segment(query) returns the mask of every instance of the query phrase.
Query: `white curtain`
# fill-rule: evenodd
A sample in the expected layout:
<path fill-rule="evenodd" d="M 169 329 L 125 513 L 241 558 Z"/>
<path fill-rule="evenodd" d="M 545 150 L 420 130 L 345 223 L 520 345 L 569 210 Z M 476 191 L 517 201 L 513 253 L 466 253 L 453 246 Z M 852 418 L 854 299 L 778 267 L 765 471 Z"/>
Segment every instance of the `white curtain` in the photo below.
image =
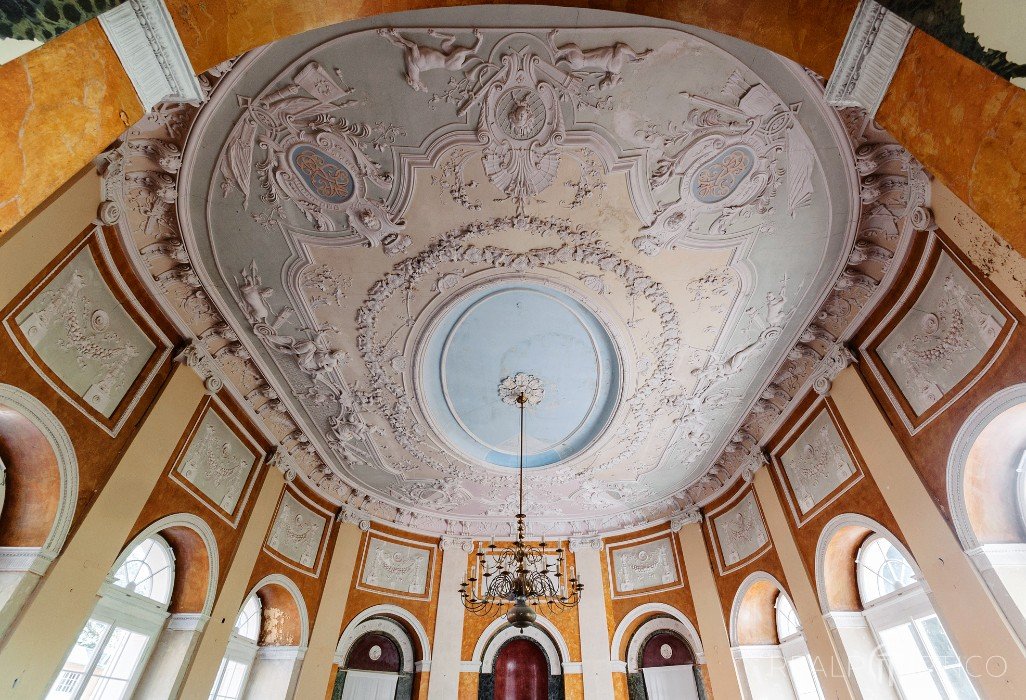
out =
<path fill-rule="evenodd" d="M 347 670 L 343 689 L 342 700 L 394 700 L 399 676 L 395 674 L 352 670 Z"/>
<path fill-rule="evenodd" d="M 699 696 L 692 665 L 673 666 L 648 668 L 643 669 L 646 690 L 649 700 L 699 700 Z"/>

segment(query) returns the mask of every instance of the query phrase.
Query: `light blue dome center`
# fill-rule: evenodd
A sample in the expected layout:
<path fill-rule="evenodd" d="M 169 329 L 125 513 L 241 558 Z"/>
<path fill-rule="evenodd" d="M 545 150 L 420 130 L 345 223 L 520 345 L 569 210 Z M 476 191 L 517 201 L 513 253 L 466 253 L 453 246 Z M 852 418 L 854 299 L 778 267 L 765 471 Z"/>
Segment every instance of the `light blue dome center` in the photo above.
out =
<path fill-rule="evenodd" d="M 431 335 L 421 359 L 420 380 L 425 405 L 433 421 L 451 445 L 467 457 L 496 466 L 516 467 L 519 438 L 517 408 L 500 400 L 499 385 L 503 379 L 522 372 L 539 378 L 545 393 L 540 403 L 528 407 L 525 419 L 525 467 L 541 467 L 564 461 L 585 449 L 599 436 L 617 406 L 621 382 L 617 350 L 606 328 L 589 309 L 565 293 L 540 284 L 518 282 L 499 287 L 491 286 L 468 294 L 447 308 Z"/>

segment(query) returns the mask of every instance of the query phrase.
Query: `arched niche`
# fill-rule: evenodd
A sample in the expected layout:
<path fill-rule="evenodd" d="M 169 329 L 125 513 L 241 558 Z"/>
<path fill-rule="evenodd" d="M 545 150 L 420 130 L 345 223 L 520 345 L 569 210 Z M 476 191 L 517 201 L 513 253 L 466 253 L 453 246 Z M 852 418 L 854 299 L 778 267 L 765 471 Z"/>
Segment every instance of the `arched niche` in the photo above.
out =
<path fill-rule="evenodd" d="M 78 498 L 79 479 L 77 458 L 69 435 L 54 414 L 30 394 L 10 385 L 0 384 L 0 638 L 5 633 L 52 562 L 62 550 L 70 530 Z"/>
<path fill-rule="evenodd" d="M 358 700 L 363 697 L 381 697 L 389 695 L 397 700 L 408 700 L 413 697 L 415 674 L 422 666 L 413 639 L 418 633 L 411 634 L 409 621 L 419 622 L 407 611 L 392 605 L 380 605 L 363 612 L 347 625 L 337 644 L 334 661 L 338 668 L 332 699 Z"/>
<path fill-rule="evenodd" d="M 947 464 L 947 486 L 950 512 L 959 541 L 991 591 L 998 606 L 1021 640 L 1026 644 L 1026 384 L 1019 384 L 997 392 L 973 411 L 960 429 L 952 445 Z"/>
<path fill-rule="evenodd" d="M 776 627 L 774 602 L 784 589 L 776 578 L 765 572 L 755 572 L 744 580 L 736 593 L 731 612 L 730 627 L 730 640 L 733 647 L 748 645 L 773 645 L 779 643 Z"/>
<path fill-rule="evenodd" d="M 254 585 L 250 592 L 260 597 L 264 618 L 261 631 L 260 646 L 282 646 L 297 647 L 305 650 L 309 642 L 309 619 L 304 597 L 296 584 L 286 576 L 277 573 L 266 576 Z M 276 625 L 274 630 L 268 625 Z M 280 611 L 279 617 L 274 611 Z M 276 623 L 277 618 L 282 622 Z"/>
<path fill-rule="evenodd" d="M 136 545 L 155 535 L 162 537 L 171 548 L 174 558 L 175 578 L 168 610 L 170 614 L 158 638 L 152 654 L 142 673 L 136 693 L 141 697 L 149 697 L 151 693 L 173 696 L 181 686 L 196 646 L 195 641 L 202 632 L 210 616 L 216 595 L 220 564 L 216 538 L 210 527 L 202 518 L 190 513 L 179 513 L 162 518 L 148 525 L 135 535 L 122 551 L 111 570 L 115 572 Z"/>
<path fill-rule="evenodd" d="M 636 628 L 631 635 L 627 644 L 626 659 L 628 693 L 631 700 L 667 700 L 671 698 L 687 700 L 704 697 L 704 683 L 698 660 L 698 654 L 689 639 L 697 638 L 692 627 L 670 617 L 658 616 L 649 619 Z"/>
<path fill-rule="evenodd" d="M 246 598 L 244 604 L 254 597 L 259 601 L 259 629 L 254 640 L 239 635 L 237 622 L 226 657 L 233 661 L 241 661 L 248 665 L 245 684 L 247 697 L 259 696 L 268 700 L 284 699 L 292 695 L 309 642 L 309 620 L 304 598 L 298 586 L 287 576 L 277 573 L 264 577 L 254 584 Z"/>
<path fill-rule="evenodd" d="M 870 617 L 880 620 L 880 610 L 900 608 L 907 603 L 911 605 L 917 615 L 932 609 L 928 588 L 915 559 L 902 542 L 879 523 L 862 515 L 849 513 L 836 516 L 825 525 L 820 534 L 815 560 L 816 586 L 819 603 L 841 664 L 850 670 L 851 679 L 864 697 L 897 700 L 901 697 Z M 902 594 L 888 606 L 878 606 L 877 612 L 867 613 L 859 588 L 858 573 L 860 552 L 870 539 L 884 537 L 908 563 L 919 583 L 915 588 Z"/>
<path fill-rule="evenodd" d="M 816 561 L 816 576 L 817 592 L 821 609 L 824 613 L 861 611 L 863 607 L 858 589 L 856 570 L 856 559 L 859 551 L 867 539 L 875 534 L 886 536 L 910 563 L 917 577 L 922 580 L 922 574 L 913 557 L 902 542 L 876 521 L 858 514 L 843 514 L 835 517 L 822 529 L 817 546 Z"/>
<path fill-rule="evenodd" d="M 767 572 L 754 572 L 744 579 L 736 592 L 731 611 L 729 635 L 735 666 L 741 686 L 750 696 L 787 698 L 796 697 L 807 691 L 818 692 L 822 696 L 816 669 L 806 644 L 804 634 L 789 596 L 780 581 Z"/>
<path fill-rule="evenodd" d="M 219 574 L 219 557 L 216 537 L 207 523 L 198 516 L 188 513 L 180 513 L 162 518 L 147 526 L 135 536 L 123 550 L 111 570 L 116 570 L 135 546 L 155 534 L 161 535 L 170 545 L 175 557 L 175 581 L 169 610 L 173 613 L 198 614 L 209 618 L 214 602 Z"/>

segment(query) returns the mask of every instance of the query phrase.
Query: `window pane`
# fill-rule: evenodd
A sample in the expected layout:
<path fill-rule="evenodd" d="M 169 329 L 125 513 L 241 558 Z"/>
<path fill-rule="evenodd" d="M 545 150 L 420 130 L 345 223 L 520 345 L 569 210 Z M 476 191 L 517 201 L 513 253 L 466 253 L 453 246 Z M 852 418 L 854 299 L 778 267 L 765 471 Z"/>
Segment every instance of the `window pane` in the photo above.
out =
<path fill-rule="evenodd" d="M 260 633 L 262 607 L 259 599 L 254 593 L 247 600 L 236 622 L 235 629 L 236 633 L 253 641 L 257 641 Z"/>
<path fill-rule="evenodd" d="M 941 670 L 949 694 L 954 698 L 969 700 L 974 700 L 978 697 L 944 629 L 936 615 L 920 619 L 916 623 L 932 654 L 936 664 Z"/>
<path fill-rule="evenodd" d="M 823 697 L 812 664 L 810 656 L 806 655 L 788 659 L 787 665 L 794 689 L 798 700 L 819 700 Z"/>
<path fill-rule="evenodd" d="M 47 700 L 72 697 L 84 680 L 94 657 L 98 652 L 103 642 L 109 628 L 109 624 L 91 618 L 84 627 L 78 638 L 53 686 L 47 696 Z"/>
<path fill-rule="evenodd" d="M 119 628 L 115 628 L 100 657 L 82 697 L 88 700 L 120 700 L 124 695 L 149 639 L 146 635 Z"/>
<path fill-rule="evenodd" d="M 891 542 L 882 536 L 873 536 L 863 545 L 858 556 L 858 584 L 863 603 L 868 603 L 876 599 L 915 583 L 914 571 L 909 563 Z"/>
<path fill-rule="evenodd" d="M 897 680 L 904 696 L 910 700 L 926 700 L 935 698 L 939 700 L 943 697 L 933 674 L 917 642 L 910 622 L 880 632 L 880 637 L 887 655 L 890 668 Z"/>
<path fill-rule="evenodd" d="M 248 665 L 230 660 L 224 659 L 219 673 L 218 680 L 210 696 L 210 700 L 237 700 L 241 697 Z"/>
<path fill-rule="evenodd" d="M 775 604 L 778 641 L 783 641 L 793 636 L 801 631 L 801 626 L 792 603 L 784 593 L 778 593 Z"/>
<path fill-rule="evenodd" d="M 114 574 L 114 584 L 142 596 L 164 603 L 169 601 L 173 580 L 173 566 L 170 551 L 166 544 L 156 538 L 149 538 L 135 547 Z"/>

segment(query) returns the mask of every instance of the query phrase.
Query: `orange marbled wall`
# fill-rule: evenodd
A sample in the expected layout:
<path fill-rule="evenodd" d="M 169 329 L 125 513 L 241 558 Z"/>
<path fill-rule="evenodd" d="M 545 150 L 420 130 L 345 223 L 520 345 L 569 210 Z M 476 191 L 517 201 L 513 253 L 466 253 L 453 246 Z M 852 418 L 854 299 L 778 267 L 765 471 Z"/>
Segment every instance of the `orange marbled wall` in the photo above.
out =
<path fill-rule="evenodd" d="M 0 66 L 0 142 L 0 240 L 20 221 L 54 193 L 119 134 L 143 115 L 142 106 L 116 55 L 95 19 L 60 35 L 40 48 Z"/>

